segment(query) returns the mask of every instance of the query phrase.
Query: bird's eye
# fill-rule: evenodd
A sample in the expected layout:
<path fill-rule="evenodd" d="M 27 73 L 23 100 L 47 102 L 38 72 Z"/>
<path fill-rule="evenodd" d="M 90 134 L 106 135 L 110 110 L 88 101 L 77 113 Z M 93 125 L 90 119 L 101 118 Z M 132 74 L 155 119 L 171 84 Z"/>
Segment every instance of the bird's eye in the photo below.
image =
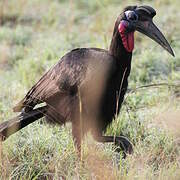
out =
<path fill-rule="evenodd" d="M 129 10 L 125 12 L 125 17 L 126 15 L 127 20 L 132 21 L 137 21 L 138 20 L 138 16 L 135 11 L 131 11 Z"/>

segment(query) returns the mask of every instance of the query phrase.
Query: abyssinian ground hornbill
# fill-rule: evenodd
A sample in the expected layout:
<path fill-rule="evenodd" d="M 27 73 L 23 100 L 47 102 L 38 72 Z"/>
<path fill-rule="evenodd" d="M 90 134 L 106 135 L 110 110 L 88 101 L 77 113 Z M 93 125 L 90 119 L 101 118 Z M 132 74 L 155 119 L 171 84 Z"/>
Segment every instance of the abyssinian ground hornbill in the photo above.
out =
<path fill-rule="evenodd" d="M 158 43 L 172 55 L 175 56 L 169 44 L 161 32 L 155 25 L 152 20 L 156 13 L 156 12 L 151 6 L 127 6 L 118 17 L 115 23 L 114 30 L 109 50 L 94 48 L 81 48 L 75 49 L 63 56 L 59 62 L 41 77 L 41 78 L 29 91 L 22 101 L 19 102 L 14 108 L 15 113 L 22 111 L 20 115 L 10 120 L 0 124 L 0 134 L 3 140 L 20 129 L 40 118 L 44 116 L 50 121 L 56 122 L 60 124 L 64 124 L 70 120 L 72 123 L 72 134 L 79 153 L 81 150 L 81 139 L 87 131 L 91 131 L 95 139 L 100 142 L 114 142 L 121 147 L 125 152 L 132 152 L 132 146 L 128 139 L 123 136 L 116 137 L 112 136 L 103 136 L 103 133 L 116 115 L 120 110 L 128 84 L 128 77 L 130 73 L 132 53 L 134 46 L 134 32 L 136 30 L 146 35 Z M 35 108 L 36 105 L 44 102 L 47 104 L 39 108 Z"/>

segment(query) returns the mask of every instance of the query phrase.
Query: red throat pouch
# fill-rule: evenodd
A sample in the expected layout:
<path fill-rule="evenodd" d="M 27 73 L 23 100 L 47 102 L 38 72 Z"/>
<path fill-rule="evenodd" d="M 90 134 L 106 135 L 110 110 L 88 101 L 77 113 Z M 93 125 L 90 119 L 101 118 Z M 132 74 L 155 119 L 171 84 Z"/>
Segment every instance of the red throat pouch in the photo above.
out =
<path fill-rule="evenodd" d="M 122 42 L 124 47 L 128 52 L 132 52 L 134 48 L 134 31 L 132 32 L 128 32 L 127 34 L 126 29 L 128 25 L 128 22 L 124 20 L 123 19 L 119 25 L 118 29 L 121 36 Z"/>

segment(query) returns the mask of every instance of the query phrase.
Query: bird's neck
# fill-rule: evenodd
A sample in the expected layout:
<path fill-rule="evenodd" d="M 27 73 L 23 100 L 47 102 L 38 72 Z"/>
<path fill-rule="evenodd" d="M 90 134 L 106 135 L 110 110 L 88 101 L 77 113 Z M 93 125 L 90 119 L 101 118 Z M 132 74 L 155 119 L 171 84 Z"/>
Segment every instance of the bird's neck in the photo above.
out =
<path fill-rule="evenodd" d="M 114 30 L 110 46 L 109 51 L 110 54 L 116 59 L 117 63 L 117 65 L 121 66 L 121 68 L 126 69 L 126 68 L 130 70 L 131 67 L 132 51 L 134 47 L 134 33 L 129 33 L 130 37 L 128 37 L 125 33 L 126 29 L 126 25 L 124 22 L 122 23 L 121 19 L 118 18 L 115 23 Z M 133 48 L 128 48 L 131 47 Z M 123 41 L 122 39 L 123 37 Z"/>
<path fill-rule="evenodd" d="M 117 61 L 117 65 L 121 66 L 124 70 L 124 68 L 128 68 L 128 70 L 131 66 L 132 52 L 129 52 L 124 48 L 121 37 L 118 31 L 114 31 L 110 46 L 109 51 L 110 54 L 115 57 L 116 61 Z"/>

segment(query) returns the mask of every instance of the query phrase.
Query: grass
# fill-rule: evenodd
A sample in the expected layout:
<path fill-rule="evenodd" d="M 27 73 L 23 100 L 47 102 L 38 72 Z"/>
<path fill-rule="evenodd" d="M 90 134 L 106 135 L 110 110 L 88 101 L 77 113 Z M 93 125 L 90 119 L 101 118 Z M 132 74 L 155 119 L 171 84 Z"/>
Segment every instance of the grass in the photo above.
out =
<path fill-rule="evenodd" d="M 94 0 L 88 1 L 82 0 L 78 0 L 76 4 L 73 0 L 66 1 L 62 0 L 34 0 L 30 1 L 20 0 L 13 0 L 9 1 L 3 0 L 0 4 L 0 87 L 1 91 L 0 98 L 0 122 L 4 121 L 16 115 L 12 112 L 12 107 L 23 97 L 27 91 L 39 78 L 46 71 L 62 57 L 65 53 L 74 48 L 81 47 L 93 47 L 108 48 L 111 38 L 114 22 L 117 16 L 126 5 L 135 4 L 148 4 L 153 6 L 157 11 L 157 16 L 154 20 L 162 30 L 174 49 L 176 57 L 174 59 L 158 45 L 149 39 L 139 33 L 135 33 L 135 48 L 132 63 L 132 69 L 129 81 L 129 87 L 131 90 L 137 87 L 149 84 L 165 83 L 169 84 L 156 87 L 151 87 L 139 89 L 135 91 L 131 91 L 127 94 L 119 116 L 115 119 L 110 127 L 108 127 L 106 134 L 110 134 L 117 135 L 122 134 L 126 136 L 133 142 L 134 148 L 134 153 L 125 159 L 115 151 L 113 144 L 103 144 L 95 142 L 89 133 L 83 143 L 83 162 L 79 162 L 77 156 L 75 148 L 73 144 L 71 133 L 71 124 L 63 127 L 49 125 L 42 120 L 34 123 L 12 136 L 2 144 L 1 179 L 103 179 L 180 179 L 180 124 L 179 120 L 180 114 L 180 87 L 171 85 L 179 85 L 180 79 L 180 38 L 179 40 L 180 27 L 179 23 L 180 13 L 178 8 L 180 4 L 178 0 L 137 1 L 133 0 L 123 1 L 111 0 Z"/>

